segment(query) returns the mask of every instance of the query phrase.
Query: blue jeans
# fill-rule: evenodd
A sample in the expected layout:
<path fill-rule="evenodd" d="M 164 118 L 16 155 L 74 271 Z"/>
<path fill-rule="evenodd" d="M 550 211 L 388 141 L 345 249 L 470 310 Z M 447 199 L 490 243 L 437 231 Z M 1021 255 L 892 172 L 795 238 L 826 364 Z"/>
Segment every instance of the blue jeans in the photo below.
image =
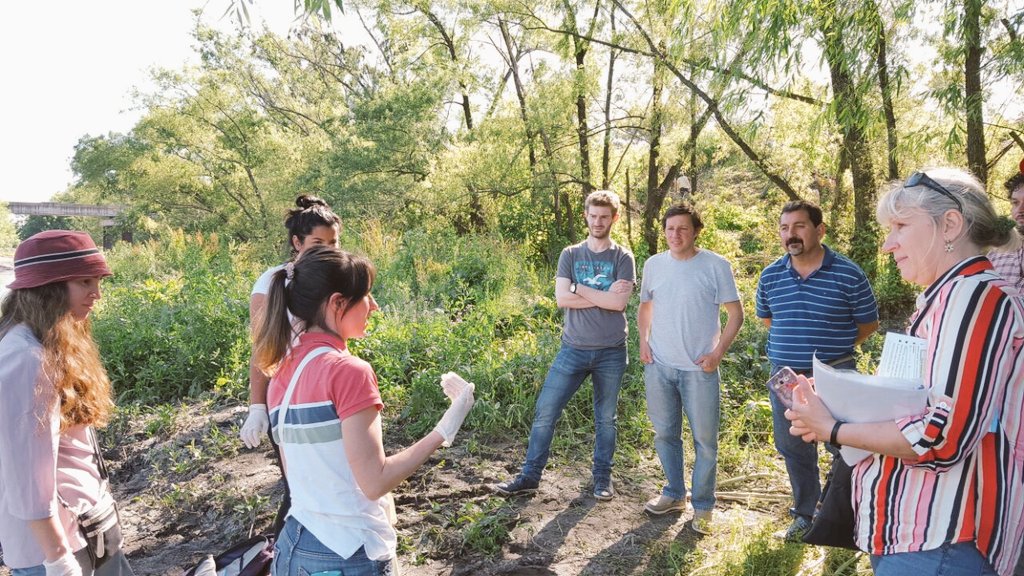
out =
<path fill-rule="evenodd" d="M 886 555 L 871 555 L 870 560 L 875 576 L 902 576 L 910 573 L 916 576 L 996 576 L 996 572 L 988 561 L 977 549 L 974 542 L 964 542 L 956 544 L 945 544 L 935 549 L 925 551 L 901 553 Z"/>
<path fill-rule="evenodd" d="M 93 563 L 88 551 L 85 547 L 74 553 L 76 560 L 81 568 L 84 576 L 91 576 L 94 572 Z M 11 568 L 11 576 L 45 576 L 45 569 L 42 563 L 28 568 Z M 112 554 L 102 564 L 112 562 L 119 565 L 124 569 L 128 566 L 123 550 L 118 550 Z"/>
<path fill-rule="evenodd" d="M 678 501 L 686 497 L 686 487 L 683 474 L 684 452 L 681 435 L 683 412 L 689 422 L 695 449 L 695 460 L 692 471 L 691 485 L 692 491 L 691 500 L 694 510 L 709 511 L 714 508 L 717 465 L 718 437 L 720 417 L 720 378 L 718 372 L 686 371 L 655 363 L 644 365 L 647 411 L 655 431 L 655 447 L 668 482 L 661 493 Z"/>
<path fill-rule="evenodd" d="M 530 435 L 526 458 L 521 474 L 525 477 L 535 481 L 540 480 L 548 459 L 555 427 L 565 407 L 586 378 L 590 374 L 594 389 L 595 442 L 592 473 L 595 481 L 610 480 L 616 440 L 616 424 L 618 395 L 627 364 L 626 346 L 589 350 L 576 349 L 563 343 L 548 373 L 536 402 L 535 413 Z"/>
<path fill-rule="evenodd" d="M 812 518 L 821 490 L 818 462 L 817 442 L 806 443 L 800 438 L 789 433 L 790 423 L 784 414 L 786 407 L 776 398 L 775 394 L 769 393 L 773 417 L 773 435 L 775 447 L 784 459 L 790 482 L 795 506 L 789 512 L 794 516 L 801 516 L 808 520 Z M 834 366 L 840 369 L 855 369 L 855 362 L 851 360 Z M 771 374 L 775 374 L 781 367 L 773 364 Z M 810 370 L 794 370 L 799 373 L 810 376 Z"/>
<path fill-rule="evenodd" d="M 392 574 L 392 564 L 390 560 L 382 561 L 369 560 L 363 548 L 359 548 L 349 559 L 343 559 L 323 544 L 297 521 L 289 516 L 275 544 L 274 557 L 271 574 L 275 576 L 312 576 L 322 572 L 326 572 L 346 576 L 388 576 Z"/>

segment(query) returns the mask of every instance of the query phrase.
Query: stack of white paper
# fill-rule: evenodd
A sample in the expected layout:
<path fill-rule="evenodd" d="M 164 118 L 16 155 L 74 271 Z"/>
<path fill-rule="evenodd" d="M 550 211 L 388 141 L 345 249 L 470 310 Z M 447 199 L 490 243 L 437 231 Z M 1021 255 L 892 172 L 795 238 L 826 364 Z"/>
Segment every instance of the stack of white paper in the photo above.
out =
<path fill-rule="evenodd" d="M 864 375 L 851 370 L 838 370 L 813 358 L 814 385 L 818 395 L 835 418 L 848 422 L 870 422 L 889 421 L 908 416 L 922 413 L 926 408 L 928 392 L 923 385 L 923 371 L 926 342 L 922 339 L 895 333 L 887 333 L 879 369 L 880 375 Z M 843 446 L 840 452 L 847 463 L 852 465 L 871 455 L 869 451 Z"/>

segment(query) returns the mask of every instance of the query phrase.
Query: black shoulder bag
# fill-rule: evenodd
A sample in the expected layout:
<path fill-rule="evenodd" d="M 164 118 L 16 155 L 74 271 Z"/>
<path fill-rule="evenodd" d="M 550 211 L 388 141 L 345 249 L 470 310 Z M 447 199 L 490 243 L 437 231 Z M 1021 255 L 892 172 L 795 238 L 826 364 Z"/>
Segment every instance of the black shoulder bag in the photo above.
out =
<path fill-rule="evenodd" d="M 826 482 L 822 490 L 821 496 L 816 506 L 810 529 L 805 533 L 802 539 L 804 543 L 858 550 L 854 541 L 855 521 L 852 500 L 852 477 L 853 469 L 843 459 L 841 455 L 836 454 L 826 478 Z"/>

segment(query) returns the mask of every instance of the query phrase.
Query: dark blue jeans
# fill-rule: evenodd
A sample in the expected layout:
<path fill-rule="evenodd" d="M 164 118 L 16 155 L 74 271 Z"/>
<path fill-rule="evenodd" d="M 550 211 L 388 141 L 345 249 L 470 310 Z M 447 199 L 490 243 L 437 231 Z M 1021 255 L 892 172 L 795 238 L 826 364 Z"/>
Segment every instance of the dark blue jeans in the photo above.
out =
<path fill-rule="evenodd" d="M 548 373 L 536 402 L 535 414 L 530 434 L 526 458 L 522 471 L 522 476 L 536 481 L 540 480 L 548 459 L 555 427 L 565 407 L 589 374 L 592 380 L 594 393 L 595 442 L 592 473 L 595 480 L 610 480 L 616 440 L 616 416 L 618 395 L 627 364 L 626 346 L 589 350 L 577 349 L 563 343 Z"/>
<path fill-rule="evenodd" d="M 769 394 L 773 417 L 773 436 L 776 449 L 784 459 L 793 494 L 794 504 L 790 511 L 793 516 L 802 516 L 808 520 L 812 518 L 821 490 L 817 446 L 816 442 L 806 443 L 800 438 L 789 433 L 790 423 L 784 414 L 786 409 L 774 394 Z M 834 366 L 839 369 L 853 369 L 857 365 L 851 360 Z M 797 370 L 795 371 L 810 377 L 810 370 Z M 772 365 L 773 375 L 781 366 Z"/>

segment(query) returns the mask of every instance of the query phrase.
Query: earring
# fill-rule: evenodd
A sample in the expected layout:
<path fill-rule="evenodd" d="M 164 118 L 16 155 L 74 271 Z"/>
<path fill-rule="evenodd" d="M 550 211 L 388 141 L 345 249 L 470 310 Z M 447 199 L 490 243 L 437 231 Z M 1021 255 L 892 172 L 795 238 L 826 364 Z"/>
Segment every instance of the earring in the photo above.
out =
<path fill-rule="evenodd" d="M 946 253 L 951 253 L 953 250 L 953 244 L 950 240 L 946 240 L 945 243 L 944 248 Z"/>

